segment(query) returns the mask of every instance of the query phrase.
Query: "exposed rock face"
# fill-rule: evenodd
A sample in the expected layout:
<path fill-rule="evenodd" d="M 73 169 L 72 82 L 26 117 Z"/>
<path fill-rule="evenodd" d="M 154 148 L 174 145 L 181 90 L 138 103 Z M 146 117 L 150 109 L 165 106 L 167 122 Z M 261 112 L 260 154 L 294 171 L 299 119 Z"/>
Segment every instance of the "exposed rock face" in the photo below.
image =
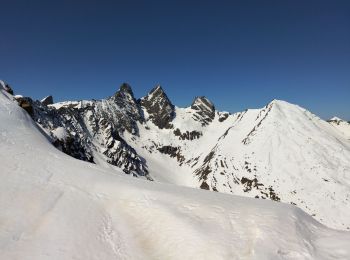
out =
<path fill-rule="evenodd" d="M 170 146 L 166 145 L 168 146 L 163 146 L 158 148 L 158 151 L 164 154 L 166 154 L 174 158 L 175 156 L 177 160 L 181 166 L 185 159 L 183 155 L 181 153 L 181 148 L 179 147 L 174 147 Z"/>
<path fill-rule="evenodd" d="M 224 113 L 220 113 L 219 116 L 219 122 L 223 122 L 228 118 L 230 114 L 226 112 L 222 112 Z"/>
<path fill-rule="evenodd" d="M 94 147 L 91 139 L 87 137 L 84 125 L 79 111 L 69 107 L 62 107 L 58 109 L 43 104 L 39 101 L 34 101 L 28 98 L 24 98 L 28 100 L 32 109 L 32 113 L 30 113 L 34 121 L 35 121 L 51 135 L 53 145 L 65 153 L 77 159 L 94 163 L 93 152 Z M 57 134 L 57 129 L 61 128 L 64 129 L 67 136 L 63 138 Z"/>
<path fill-rule="evenodd" d="M 26 97 L 16 96 L 15 98 L 18 103 L 18 105 L 28 112 L 32 117 L 33 114 L 33 108 L 32 104 L 33 102 L 31 98 Z"/>
<path fill-rule="evenodd" d="M 161 129 L 164 128 L 171 128 L 171 122 L 175 116 L 175 110 L 174 106 L 168 98 L 160 85 L 154 87 L 148 95 L 140 100 L 141 106 L 145 108 L 149 116 L 149 119 L 157 126 Z"/>
<path fill-rule="evenodd" d="M 135 150 L 123 139 L 123 134 L 125 130 L 134 135 L 138 134 L 137 122 L 143 122 L 144 120 L 139 106 L 134 97 L 131 89 L 129 85 L 123 84 L 115 95 L 105 100 L 97 101 L 90 101 L 68 102 L 57 105 L 48 106 L 39 101 L 34 101 L 29 98 L 18 97 L 17 100 L 20 106 L 27 110 L 34 120 L 50 133 L 52 139 L 52 143 L 59 149 L 73 157 L 82 160 L 90 162 L 95 162 L 94 153 L 98 153 L 105 157 L 105 161 L 122 169 L 125 173 L 137 176 L 144 176 L 149 179 L 147 167 L 145 160 L 139 156 Z M 56 133 L 59 128 L 64 129 L 67 136 L 63 138 L 58 137 Z"/>
<path fill-rule="evenodd" d="M 198 139 L 202 136 L 202 132 L 196 131 L 187 131 L 183 133 L 182 134 L 181 130 L 178 128 L 173 131 L 174 135 L 179 137 L 180 140 L 191 140 Z"/>
<path fill-rule="evenodd" d="M 108 101 L 114 102 L 116 106 L 113 112 L 116 114 L 115 120 L 116 118 L 119 123 L 119 126 L 114 126 L 123 131 L 126 130 L 133 134 L 138 134 L 138 130 L 136 122 L 144 122 L 143 117 L 139 106 L 134 96 L 133 92 L 131 88 L 127 83 L 123 83 L 120 88 L 115 94 L 115 95 L 108 99 Z"/>
<path fill-rule="evenodd" d="M 196 112 L 193 117 L 196 121 L 200 121 L 202 124 L 202 126 L 208 125 L 215 117 L 215 107 L 212 102 L 207 99 L 206 97 L 202 96 L 200 97 L 196 97 L 191 106 L 192 109 L 196 110 Z"/>
<path fill-rule="evenodd" d="M 48 96 L 41 100 L 41 102 L 42 104 L 47 106 L 48 105 L 54 104 L 53 103 L 53 98 L 50 94 L 50 96 Z"/>
<path fill-rule="evenodd" d="M 135 176 L 145 176 L 151 180 L 151 179 L 148 175 L 148 171 L 144 159 L 140 157 L 134 149 L 120 136 L 118 132 L 114 130 L 111 124 L 105 119 L 100 119 L 99 124 L 100 128 L 99 133 L 102 138 L 100 140 L 102 145 L 106 148 L 102 153 L 108 157 L 107 162 L 120 168 L 126 173 Z"/>

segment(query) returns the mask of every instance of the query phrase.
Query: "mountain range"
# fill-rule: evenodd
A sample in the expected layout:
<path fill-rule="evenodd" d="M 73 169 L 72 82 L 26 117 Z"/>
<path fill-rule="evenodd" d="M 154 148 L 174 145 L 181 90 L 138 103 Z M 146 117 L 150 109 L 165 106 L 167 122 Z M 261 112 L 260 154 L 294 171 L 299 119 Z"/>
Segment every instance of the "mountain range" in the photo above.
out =
<path fill-rule="evenodd" d="M 89 162 L 119 173 L 121 169 L 126 174 L 151 181 L 204 189 L 216 192 L 238 195 L 259 199 L 264 199 L 296 205 L 322 223 L 330 227 L 345 230 L 350 229 L 350 123 L 338 118 L 333 118 L 327 122 L 303 108 L 285 101 L 273 100 L 261 109 L 248 109 L 242 112 L 232 113 L 217 111 L 214 104 L 207 98 L 202 96 L 196 97 L 190 107 L 180 108 L 172 103 L 161 86 L 156 86 L 144 97 L 135 99 L 131 86 L 124 82 L 113 96 L 100 100 L 85 100 L 54 103 L 51 95 L 40 101 L 18 95 L 13 97 L 21 107 L 26 110 L 45 136 L 56 148 L 77 159 Z M 3 88 L 10 87 L 2 82 Z"/>
<path fill-rule="evenodd" d="M 305 110 L 281 101 L 274 101 L 265 108 L 232 115 L 215 111 L 213 117 L 210 103 L 204 98 L 196 99 L 192 108 L 168 110 L 162 114 L 148 113 L 140 101 L 121 110 L 118 97 L 128 98 L 125 92 L 102 101 L 67 102 L 53 105 L 49 97 L 37 102 L 14 94 L 8 86 L 0 81 L 0 259 L 38 260 L 43 259 L 165 259 L 350 259 L 350 232 L 332 229 L 320 223 L 295 205 L 281 202 L 284 198 L 282 190 L 278 194 L 279 200 L 268 192 L 265 199 L 248 198 L 225 193 L 230 191 L 216 192 L 163 183 L 167 182 L 219 190 L 234 177 L 239 178 L 238 171 L 225 179 L 212 183 L 217 173 L 216 167 L 227 167 L 223 176 L 228 175 L 231 165 L 237 166 L 238 157 L 229 142 L 236 131 L 243 135 L 244 129 L 239 123 L 249 119 L 264 120 L 246 140 L 236 139 L 247 149 L 260 140 L 271 122 L 276 122 L 278 113 L 286 106 L 290 112 L 286 118 Z M 246 159 L 253 165 L 243 163 L 243 175 L 256 174 L 257 181 L 248 182 L 244 180 L 234 184 L 232 191 L 246 189 L 242 194 L 249 196 L 266 188 L 259 183 L 267 180 L 260 177 L 261 164 L 256 163 L 256 172 L 252 162 L 262 158 L 262 154 L 255 151 L 256 155 Z M 325 124 L 322 135 L 332 134 L 339 139 L 339 145 L 347 141 L 332 126 Z M 174 156 L 172 147 L 159 150 L 159 144 L 179 147 Z M 185 159 L 192 152 L 200 157 L 190 163 Z M 151 98 L 144 101 L 149 107 L 160 108 Z M 227 127 L 223 134 L 217 132 L 220 126 Z M 118 156 L 121 161 L 120 165 L 111 161 Z M 110 114 L 114 109 L 120 110 L 118 116 Z M 203 166 L 211 171 L 204 177 Z M 119 123 L 114 127 L 112 120 L 114 116 Z M 275 136 L 282 126 L 275 125 Z M 207 158 L 205 146 L 212 155 Z M 137 122 L 127 114 L 131 111 Z M 312 118 L 311 123 L 320 126 L 326 122 L 316 124 Z M 228 160 L 228 147 L 232 153 Z M 329 137 L 328 146 L 334 143 Z M 334 208 L 340 214 L 344 214 L 340 209 Z M 323 201 L 319 201 L 326 207 L 330 207 Z M 148 147 L 153 140 L 154 148 Z M 95 124 L 88 125 L 99 117 Z M 215 141 L 214 148 L 208 148 Z"/>

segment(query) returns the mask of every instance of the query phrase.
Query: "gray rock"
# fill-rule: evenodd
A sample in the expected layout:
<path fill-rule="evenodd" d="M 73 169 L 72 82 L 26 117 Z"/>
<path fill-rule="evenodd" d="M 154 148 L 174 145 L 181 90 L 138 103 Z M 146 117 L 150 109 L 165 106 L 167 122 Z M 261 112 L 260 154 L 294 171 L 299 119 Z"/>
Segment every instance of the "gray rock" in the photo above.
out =
<path fill-rule="evenodd" d="M 164 128 L 172 128 L 171 122 L 175 116 L 175 110 L 174 106 L 169 99 L 160 85 L 158 85 L 150 91 L 148 95 L 144 97 L 139 101 L 142 107 L 144 107 L 148 114 L 151 121 L 157 126 L 161 129 Z"/>
<path fill-rule="evenodd" d="M 195 110 L 196 112 L 193 117 L 196 121 L 200 121 L 201 122 L 203 126 L 208 125 L 215 117 L 215 108 L 214 104 L 205 97 L 201 96 L 202 97 L 196 97 L 193 102 L 191 106 L 191 108 Z"/>
<path fill-rule="evenodd" d="M 50 96 L 48 96 L 41 100 L 41 102 L 42 104 L 47 106 L 48 105 L 54 104 L 53 103 L 53 98 L 50 94 Z"/>

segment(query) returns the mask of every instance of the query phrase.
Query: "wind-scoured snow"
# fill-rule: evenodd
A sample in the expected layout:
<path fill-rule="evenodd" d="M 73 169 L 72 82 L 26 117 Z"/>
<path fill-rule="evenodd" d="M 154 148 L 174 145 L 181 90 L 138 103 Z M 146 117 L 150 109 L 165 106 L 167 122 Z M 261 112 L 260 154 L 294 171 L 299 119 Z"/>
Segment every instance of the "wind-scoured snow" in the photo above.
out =
<path fill-rule="evenodd" d="M 0 259 L 180 259 L 350 259 L 350 233 L 327 228 L 296 207 L 286 204 L 240 197 L 135 179 L 121 173 L 117 174 L 99 166 L 74 159 L 55 149 L 32 120 L 28 114 L 14 103 L 11 95 L 0 90 L 0 178 Z"/>

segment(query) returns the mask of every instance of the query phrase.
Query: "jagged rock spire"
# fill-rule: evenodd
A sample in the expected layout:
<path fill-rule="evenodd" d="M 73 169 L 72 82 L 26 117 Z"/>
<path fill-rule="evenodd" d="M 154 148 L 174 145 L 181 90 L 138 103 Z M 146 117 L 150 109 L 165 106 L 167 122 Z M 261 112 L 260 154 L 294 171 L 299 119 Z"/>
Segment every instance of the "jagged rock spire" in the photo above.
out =
<path fill-rule="evenodd" d="M 195 110 L 196 111 L 193 117 L 196 121 L 200 121 L 201 122 L 203 126 L 208 125 L 215 117 L 215 107 L 213 103 L 205 97 L 204 96 L 200 96 L 195 98 L 191 106 L 191 108 Z"/>
<path fill-rule="evenodd" d="M 123 83 L 120 87 L 118 91 L 115 93 L 115 97 L 119 99 L 123 99 L 127 98 L 131 100 L 133 100 L 137 101 L 134 99 L 134 95 L 131 86 L 127 83 Z"/>
<path fill-rule="evenodd" d="M 41 102 L 42 104 L 47 106 L 48 105 L 54 104 L 53 103 L 53 97 L 50 95 L 46 97 L 41 100 Z"/>
<path fill-rule="evenodd" d="M 135 121 L 143 122 L 143 117 L 139 105 L 134 97 L 132 89 L 130 85 L 124 82 L 120 87 L 118 91 L 108 100 L 112 100 L 117 106 L 117 108 L 114 112 L 114 117 L 117 118 L 121 126 L 131 133 L 138 134 L 138 129 Z"/>
<path fill-rule="evenodd" d="M 158 85 L 152 89 L 147 96 L 143 97 L 140 101 L 141 106 L 145 108 L 148 114 L 151 121 L 160 128 L 171 128 L 171 122 L 175 115 L 175 108 L 160 85 Z"/>
<path fill-rule="evenodd" d="M 116 95 L 123 93 L 131 95 L 133 98 L 134 96 L 131 86 L 127 83 L 123 83 L 120 87 L 119 91 L 116 92 Z"/>

